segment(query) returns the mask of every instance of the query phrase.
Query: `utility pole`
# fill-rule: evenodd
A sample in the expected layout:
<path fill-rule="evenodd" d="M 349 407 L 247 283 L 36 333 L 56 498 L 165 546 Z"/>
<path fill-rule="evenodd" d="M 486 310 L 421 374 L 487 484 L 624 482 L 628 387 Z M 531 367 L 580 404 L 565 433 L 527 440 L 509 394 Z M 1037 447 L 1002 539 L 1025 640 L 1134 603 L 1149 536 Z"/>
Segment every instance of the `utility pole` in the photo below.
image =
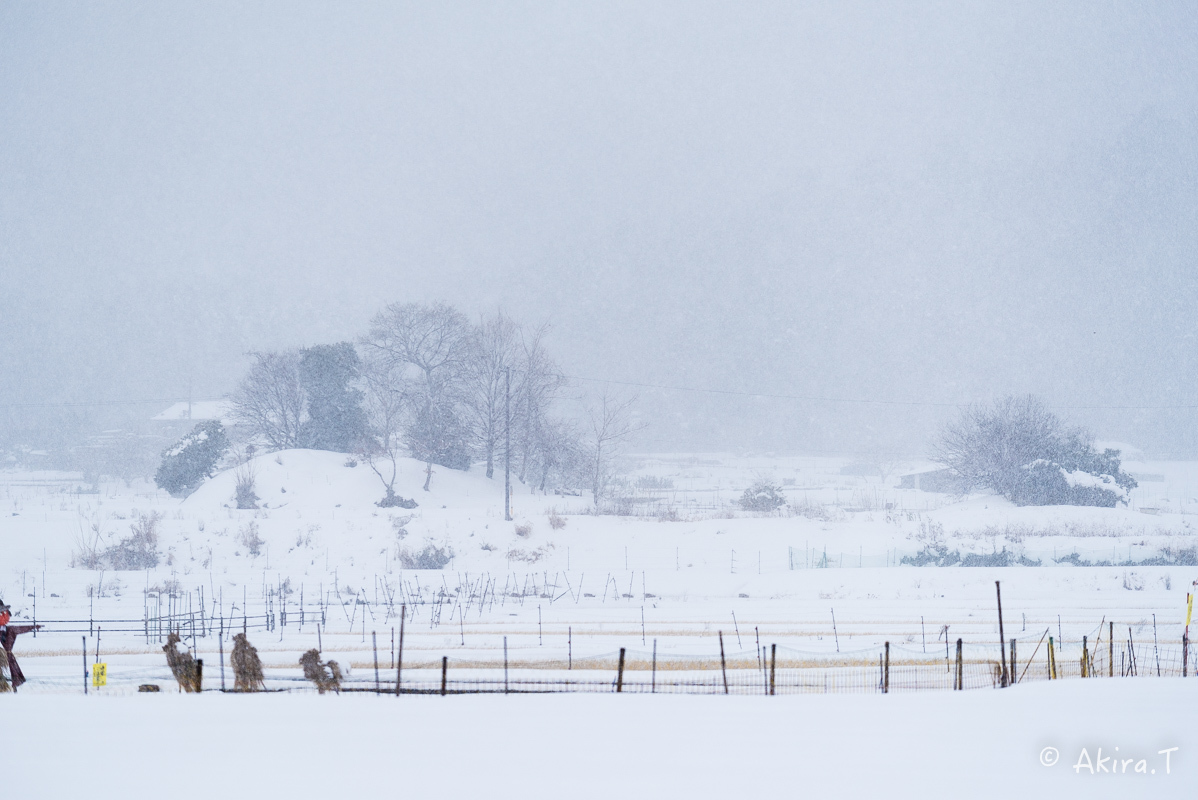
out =
<path fill-rule="evenodd" d="M 510 366 L 505 371 L 505 521 L 512 521 L 510 505 L 511 490 L 510 475 L 511 462 L 510 457 L 510 402 L 511 398 L 510 391 Z"/>

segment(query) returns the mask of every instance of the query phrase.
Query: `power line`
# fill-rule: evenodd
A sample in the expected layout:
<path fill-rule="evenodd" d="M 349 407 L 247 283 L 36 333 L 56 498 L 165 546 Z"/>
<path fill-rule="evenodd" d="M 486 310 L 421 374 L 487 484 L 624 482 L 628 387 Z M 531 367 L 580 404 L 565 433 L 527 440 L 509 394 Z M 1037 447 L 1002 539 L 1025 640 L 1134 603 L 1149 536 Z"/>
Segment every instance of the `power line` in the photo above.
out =
<path fill-rule="evenodd" d="M 118 406 L 187 403 L 188 398 L 169 398 L 167 399 L 115 400 L 52 402 L 4 403 L 0 403 L 0 408 L 62 408 L 85 407 Z M 217 401 L 225 398 L 192 398 L 191 403 Z"/>
<path fill-rule="evenodd" d="M 810 395 L 797 395 L 679 386 L 594 378 L 566 374 L 567 378 L 580 381 L 633 387 L 697 393 L 814 402 L 922 407 L 963 408 L 969 406 L 969 403 L 960 403 L 925 401 L 913 401 L 855 398 L 846 398 Z M 1198 404 L 1186 405 L 1150 405 L 1144 406 L 1122 405 L 1050 405 L 1049 408 L 1061 410 L 1191 410 L 1198 409 Z"/>

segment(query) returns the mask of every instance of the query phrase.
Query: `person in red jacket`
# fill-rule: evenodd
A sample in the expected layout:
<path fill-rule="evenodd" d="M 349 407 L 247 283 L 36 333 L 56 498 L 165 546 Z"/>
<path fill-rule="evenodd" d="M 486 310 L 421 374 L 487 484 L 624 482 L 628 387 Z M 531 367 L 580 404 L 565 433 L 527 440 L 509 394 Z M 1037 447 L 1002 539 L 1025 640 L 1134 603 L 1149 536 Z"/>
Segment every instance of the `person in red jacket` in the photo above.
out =
<path fill-rule="evenodd" d="M 43 626 L 37 625 L 10 625 L 11 609 L 0 600 L 0 645 L 4 650 L 7 657 L 9 675 L 11 679 L 11 685 L 14 691 L 23 684 L 26 680 L 12 652 L 13 646 L 18 635 L 30 632 Z"/>

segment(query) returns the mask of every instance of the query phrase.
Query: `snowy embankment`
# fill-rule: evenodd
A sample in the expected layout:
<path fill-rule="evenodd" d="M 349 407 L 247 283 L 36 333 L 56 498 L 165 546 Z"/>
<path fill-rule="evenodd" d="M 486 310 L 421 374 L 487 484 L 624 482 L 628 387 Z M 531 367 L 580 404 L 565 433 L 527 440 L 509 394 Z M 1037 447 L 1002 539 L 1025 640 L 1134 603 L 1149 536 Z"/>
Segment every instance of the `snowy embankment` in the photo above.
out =
<path fill-rule="evenodd" d="M 107 797 L 137 798 L 434 797 L 542 798 L 921 797 L 1004 798 L 1031 796 L 1110 798 L 1186 796 L 1198 782 L 1198 736 L 1191 717 L 1198 697 L 1198 681 L 1156 679 L 1140 681 L 1061 681 L 1005 690 L 898 695 L 774 697 L 584 696 L 467 696 L 453 697 L 150 695 L 105 698 L 16 696 L 4 702 L 8 772 L 4 796 L 24 798 Z M 1075 767 L 1084 748 L 1097 774 Z"/>

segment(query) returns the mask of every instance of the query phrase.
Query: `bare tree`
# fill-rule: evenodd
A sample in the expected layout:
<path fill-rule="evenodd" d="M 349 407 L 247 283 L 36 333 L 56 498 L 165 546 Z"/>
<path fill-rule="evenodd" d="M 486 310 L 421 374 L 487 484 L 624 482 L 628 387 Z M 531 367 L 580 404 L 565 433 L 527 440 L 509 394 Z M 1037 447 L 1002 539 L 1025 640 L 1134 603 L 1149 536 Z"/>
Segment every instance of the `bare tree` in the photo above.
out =
<path fill-rule="evenodd" d="M 551 418 L 546 418 L 538 428 L 536 447 L 532 450 L 530 470 L 537 472 L 538 491 L 545 493 L 551 476 L 560 486 L 578 487 L 580 480 L 586 480 L 589 473 L 589 457 L 584 448 L 581 437 L 576 427 L 568 421 Z"/>
<path fill-rule="evenodd" d="M 451 466 L 458 466 L 467 443 L 460 438 L 464 385 L 470 358 L 472 333 L 468 320 L 459 311 L 445 304 L 422 305 L 410 304 L 390 304 L 376 315 L 367 334 L 360 343 L 369 359 L 385 366 L 389 375 L 407 380 L 414 412 L 404 435 L 405 443 L 412 453 L 426 462 L 425 491 L 429 489 L 433 464 L 451 462 Z"/>
<path fill-rule="evenodd" d="M 301 431 L 305 422 L 305 397 L 300 378 L 300 353 L 294 350 L 281 351 L 253 352 L 254 362 L 236 391 L 231 396 L 234 418 L 249 430 L 250 434 L 264 439 L 273 450 L 290 449 L 300 446 Z"/>
<path fill-rule="evenodd" d="M 510 373 L 515 372 L 514 378 L 518 389 L 521 376 L 522 347 L 519 326 L 500 311 L 491 316 L 482 316 L 471 340 L 471 355 L 466 372 L 466 403 L 470 428 L 479 454 L 486 460 L 486 477 L 493 478 L 496 452 L 504 438 Z"/>
<path fill-rule="evenodd" d="M 600 509 L 601 501 L 605 498 L 616 472 L 615 467 L 623 447 L 631 436 L 643 428 L 632 421 L 632 409 L 636 398 L 618 399 L 612 397 L 605 391 L 596 403 L 587 409 L 589 426 L 588 457 L 587 472 L 590 479 L 596 514 Z"/>
<path fill-rule="evenodd" d="M 391 367 L 388 359 L 379 357 L 377 353 L 364 361 L 361 375 L 364 388 L 364 404 L 368 420 L 369 437 L 362 443 L 361 455 L 383 484 L 386 495 L 381 503 L 385 508 L 399 502 L 394 490 L 398 467 L 398 460 L 404 450 L 403 434 L 412 411 L 412 394 L 409 380 L 403 376 L 402 365 Z"/>
<path fill-rule="evenodd" d="M 1005 397 L 989 405 L 975 405 L 962 409 L 958 418 L 946 426 L 934 447 L 933 458 L 954 471 L 964 491 L 985 487 L 1011 498 L 1024 478 L 1024 466 L 1047 455 L 1063 430 L 1062 422 L 1033 395 Z"/>
<path fill-rule="evenodd" d="M 525 482 L 530 465 L 545 454 L 545 449 L 560 444 L 549 415 L 551 405 L 566 385 L 566 380 L 561 370 L 549 355 L 543 344 L 544 337 L 549 329 L 543 325 L 521 339 L 522 362 L 517 397 L 515 426 L 520 457 L 519 481 Z"/>

